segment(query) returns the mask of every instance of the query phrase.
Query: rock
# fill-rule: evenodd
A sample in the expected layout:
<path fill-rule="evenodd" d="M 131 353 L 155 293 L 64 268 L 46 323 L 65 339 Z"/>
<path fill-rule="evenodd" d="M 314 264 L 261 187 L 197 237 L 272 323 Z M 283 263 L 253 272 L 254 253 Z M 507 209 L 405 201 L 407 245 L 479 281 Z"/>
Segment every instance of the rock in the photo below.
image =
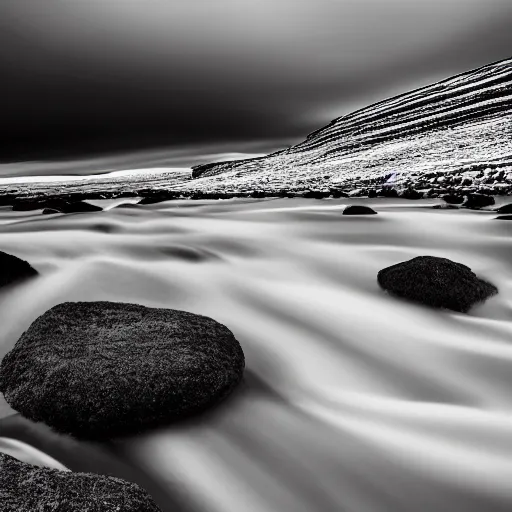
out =
<path fill-rule="evenodd" d="M 512 220 L 512 215 L 501 215 L 503 216 L 499 216 L 494 219 L 496 220 Z"/>
<path fill-rule="evenodd" d="M 367 206 L 361 205 L 348 205 L 343 211 L 343 215 L 368 215 L 377 214 L 377 212 L 371 208 Z"/>
<path fill-rule="evenodd" d="M 26 279 L 38 275 L 38 272 L 27 262 L 15 256 L 0 251 L 0 287 L 6 286 Z"/>
<path fill-rule="evenodd" d="M 379 271 L 377 279 L 380 286 L 392 294 L 437 308 L 445 308 L 460 312 L 466 312 L 475 304 L 484 300 L 498 292 L 497 288 L 493 285 L 480 279 L 466 266 L 448 259 L 430 256 L 420 256 L 407 261 L 396 264 Z"/>
<path fill-rule="evenodd" d="M 322 199 L 328 197 L 330 194 L 330 192 L 325 192 L 317 190 L 310 190 L 303 195 L 304 198 L 309 198 Z"/>
<path fill-rule="evenodd" d="M 476 209 L 488 206 L 494 205 L 495 201 L 494 197 L 482 194 L 475 193 L 471 193 L 467 195 L 465 200 L 462 206 L 466 208 L 471 208 Z"/>
<path fill-rule="evenodd" d="M 464 198 L 462 195 L 458 194 L 447 194 L 442 196 L 442 198 L 446 203 L 451 204 L 461 204 L 464 202 Z"/>
<path fill-rule="evenodd" d="M 101 207 L 82 201 L 75 202 L 69 203 L 62 208 L 63 213 L 80 213 L 91 212 L 104 211 Z"/>
<path fill-rule="evenodd" d="M 160 512 L 159 508 L 149 494 L 137 485 L 114 477 L 88 473 L 78 473 L 33 465 L 22 462 L 4 453 L 0 453 L 0 507 L 1 511 L 32 512 L 38 511 L 51 512 L 56 511 L 75 512 L 91 511 L 98 512 Z"/>
<path fill-rule="evenodd" d="M 62 213 L 62 212 L 56 209 L 50 208 L 45 208 L 44 210 L 43 208 L 42 214 L 46 215 L 51 214 L 53 214 Z"/>
<path fill-rule="evenodd" d="M 178 310 L 149 308 L 140 305 L 108 302 L 67 302 L 54 307 L 38 318 L 21 337 L 0 364 L 0 390 L 9 404 L 28 419 L 43 422 L 60 432 L 88 439 L 103 439 L 132 434 L 202 411 L 227 396 L 241 380 L 244 367 L 244 354 L 238 342 L 226 327 L 210 318 Z"/>
<path fill-rule="evenodd" d="M 495 210 L 498 213 L 508 214 L 512 214 L 512 203 L 510 203 L 500 207 Z"/>

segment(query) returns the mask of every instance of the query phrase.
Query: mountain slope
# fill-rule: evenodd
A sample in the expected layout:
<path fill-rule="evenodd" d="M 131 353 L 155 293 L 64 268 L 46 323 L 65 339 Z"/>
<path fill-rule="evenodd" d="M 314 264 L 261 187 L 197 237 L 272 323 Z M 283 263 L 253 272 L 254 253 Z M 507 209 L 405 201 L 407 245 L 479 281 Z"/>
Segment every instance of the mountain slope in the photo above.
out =
<path fill-rule="evenodd" d="M 375 104 L 334 120 L 328 125 L 312 133 L 300 144 L 262 158 L 209 164 L 193 168 L 193 180 L 177 186 L 184 192 L 224 192 L 242 193 L 255 190 L 266 192 L 341 189 L 363 195 L 372 189 L 377 190 L 392 185 L 399 189 L 408 186 L 418 189 L 439 188 L 439 192 L 456 185 L 473 190 L 481 189 L 485 185 L 490 193 L 512 192 L 512 59 L 507 59 L 442 81 L 432 85 Z"/>

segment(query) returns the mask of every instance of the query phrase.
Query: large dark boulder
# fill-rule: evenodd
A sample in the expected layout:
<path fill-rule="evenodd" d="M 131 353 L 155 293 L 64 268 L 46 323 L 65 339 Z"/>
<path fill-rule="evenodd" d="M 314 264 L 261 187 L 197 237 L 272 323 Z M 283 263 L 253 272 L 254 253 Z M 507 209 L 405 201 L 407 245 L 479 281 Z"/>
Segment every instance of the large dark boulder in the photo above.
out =
<path fill-rule="evenodd" d="M 113 477 L 87 473 L 77 473 L 32 465 L 20 461 L 4 453 L 0 453 L 0 510 L 16 512 L 86 512 L 159 512 L 160 510 L 150 495 L 138 485 Z"/>
<path fill-rule="evenodd" d="M 82 438 L 101 439 L 137 433 L 149 428 L 199 412 L 226 397 L 241 380 L 244 368 L 244 354 L 238 342 L 226 327 L 210 318 L 178 310 L 149 308 L 141 305 L 107 302 L 62 303 L 49 310 L 33 323 L 3 360 L 0 366 L 0 390 L 9 404 L 29 420 L 45 423 L 58 431 Z"/>
<path fill-rule="evenodd" d="M 371 208 L 367 206 L 361 205 L 348 205 L 343 211 L 343 215 L 370 215 L 377 214 L 377 212 Z"/>
<path fill-rule="evenodd" d="M 0 287 L 24 280 L 31 277 L 38 275 L 38 272 L 27 262 L 17 257 L 0 251 Z"/>
<path fill-rule="evenodd" d="M 377 280 L 381 287 L 392 294 L 433 307 L 450 309 L 455 311 L 466 312 L 475 304 L 484 300 L 498 292 L 497 288 L 493 285 L 480 279 L 466 266 L 448 259 L 430 256 L 420 256 L 404 262 L 399 263 L 383 269 L 378 272 Z"/>
<path fill-rule="evenodd" d="M 509 203 L 500 207 L 495 210 L 497 213 L 506 214 L 512 214 L 512 203 Z"/>
<path fill-rule="evenodd" d="M 477 209 L 488 206 L 495 205 L 495 198 L 489 195 L 474 193 L 470 194 L 466 195 L 466 198 L 462 205 L 462 206 L 466 208 Z"/>

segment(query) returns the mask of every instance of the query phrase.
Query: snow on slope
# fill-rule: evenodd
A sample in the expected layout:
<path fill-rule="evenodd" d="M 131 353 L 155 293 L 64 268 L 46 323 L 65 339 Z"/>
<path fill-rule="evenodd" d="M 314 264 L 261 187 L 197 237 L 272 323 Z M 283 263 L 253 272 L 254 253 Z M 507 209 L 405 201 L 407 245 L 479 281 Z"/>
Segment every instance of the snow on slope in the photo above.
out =
<path fill-rule="evenodd" d="M 459 75 L 429 86 L 381 102 L 336 119 L 326 126 L 312 133 L 302 142 L 288 149 L 260 158 L 203 165 L 193 168 L 193 180 L 180 184 L 177 188 L 187 191 L 243 192 L 253 190 L 292 190 L 342 188 L 353 190 L 362 187 L 367 190 L 378 188 L 392 176 L 395 185 L 425 188 L 442 175 L 444 186 L 465 184 L 471 188 L 481 187 L 483 182 L 473 179 L 484 174 L 483 183 L 504 186 L 512 185 L 512 58 Z"/>

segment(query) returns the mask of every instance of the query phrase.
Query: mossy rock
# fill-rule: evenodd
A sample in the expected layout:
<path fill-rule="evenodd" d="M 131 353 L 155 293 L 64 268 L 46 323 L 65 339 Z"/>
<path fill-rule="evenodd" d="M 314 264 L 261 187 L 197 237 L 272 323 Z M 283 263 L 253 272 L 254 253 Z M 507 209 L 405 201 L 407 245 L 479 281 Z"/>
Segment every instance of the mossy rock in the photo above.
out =
<path fill-rule="evenodd" d="M 149 494 L 137 485 L 114 477 L 85 473 L 77 473 L 32 465 L 20 461 L 4 453 L 0 453 L 0 510 L 16 512 L 82 512 L 86 511 L 95 512 L 160 512 L 159 508 Z"/>
<path fill-rule="evenodd" d="M 436 308 L 444 308 L 460 312 L 466 312 L 475 304 L 483 301 L 498 292 L 495 286 L 479 278 L 466 266 L 448 259 L 430 256 L 420 256 L 410 260 L 393 265 L 379 271 L 377 276 L 378 282 L 382 288 L 395 295 Z"/>
<path fill-rule="evenodd" d="M 17 257 L 0 251 L 0 287 L 6 286 L 38 275 L 38 272 L 27 262 Z"/>
<path fill-rule="evenodd" d="M 67 302 L 54 307 L 38 318 L 21 337 L 0 364 L 0 390 L 11 407 L 30 420 L 47 424 L 60 432 L 87 439 L 105 439 L 138 433 L 150 428 L 200 412 L 226 397 L 241 380 L 245 363 L 243 351 L 229 329 L 210 318 L 179 310 L 150 308 L 141 305 L 107 302 Z"/>

